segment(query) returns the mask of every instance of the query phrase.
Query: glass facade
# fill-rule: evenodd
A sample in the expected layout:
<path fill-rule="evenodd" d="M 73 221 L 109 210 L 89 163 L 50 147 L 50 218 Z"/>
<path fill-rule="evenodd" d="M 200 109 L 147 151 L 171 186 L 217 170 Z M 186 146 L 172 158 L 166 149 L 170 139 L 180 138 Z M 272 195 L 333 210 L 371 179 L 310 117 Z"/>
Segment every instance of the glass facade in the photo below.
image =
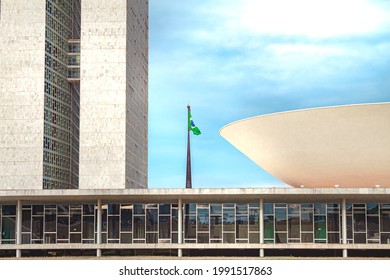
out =
<path fill-rule="evenodd" d="M 259 220 L 259 204 L 253 203 L 231 203 L 217 204 L 192 203 L 183 205 L 183 243 L 260 243 L 260 230 L 264 231 L 264 243 L 342 243 L 341 224 L 341 204 L 317 203 L 288 204 L 284 203 L 264 203 L 264 228 L 260 229 Z M 178 243 L 179 226 L 178 215 L 178 204 L 150 204 L 126 203 L 124 204 L 103 204 L 101 212 L 102 221 L 101 228 L 102 243 Z M 97 237 L 97 204 L 27 204 L 22 206 L 21 235 L 23 244 L 78 243 L 96 243 Z M 364 244 L 372 243 L 385 244 L 390 244 L 390 204 L 347 204 L 347 243 Z M 1 244 L 16 244 L 16 205 L 0 205 L 0 214 Z"/>

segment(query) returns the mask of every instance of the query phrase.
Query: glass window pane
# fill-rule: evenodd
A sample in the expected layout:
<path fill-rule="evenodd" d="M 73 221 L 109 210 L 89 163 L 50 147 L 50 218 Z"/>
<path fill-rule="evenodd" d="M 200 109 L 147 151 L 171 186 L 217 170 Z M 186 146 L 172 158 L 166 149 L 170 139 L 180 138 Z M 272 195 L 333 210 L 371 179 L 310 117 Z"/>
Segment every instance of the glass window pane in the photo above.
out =
<path fill-rule="evenodd" d="M 172 209 L 172 231 L 178 231 L 178 210 L 176 209 Z"/>
<path fill-rule="evenodd" d="M 44 213 L 44 209 L 43 205 L 34 205 L 32 206 L 33 214 L 34 215 L 43 215 Z"/>
<path fill-rule="evenodd" d="M 57 239 L 69 239 L 69 217 L 64 217 L 60 216 L 59 218 L 58 216 L 57 229 Z"/>
<path fill-rule="evenodd" d="M 160 204 L 159 207 L 159 211 L 160 215 L 163 214 L 171 214 L 171 204 Z"/>
<path fill-rule="evenodd" d="M 235 243 L 235 234 L 233 233 L 224 233 L 223 236 L 223 243 Z"/>
<path fill-rule="evenodd" d="M 146 231 L 158 231 L 158 210 L 156 209 L 147 209 L 146 212 Z"/>
<path fill-rule="evenodd" d="M 259 233 L 249 233 L 249 243 L 256 244 L 260 242 L 259 239 Z"/>
<path fill-rule="evenodd" d="M 198 231 L 209 231 L 209 210 L 207 209 L 198 209 Z"/>
<path fill-rule="evenodd" d="M 227 208 L 223 210 L 223 231 L 235 231 L 235 214 L 234 216 L 235 211 L 236 210 L 232 209 Z"/>
<path fill-rule="evenodd" d="M 198 243 L 209 243 L 209 234 L 207 233 L 198 233 L 197 242 Z"/>
<path fill-rule="evenodd" d="M 31 210 L 22 210 L 22 232 L 31 232 Z"/>
<path fill-rule="evenodd" d="M 357 244 L 366 244 L 366 234 L 364 233 L 355 233 L 354 236 L 354 243 Z"/>
<path fill-rule="evenodd" d="M 124 232 L 131 232 L 132 230 L 132 209 L 121 209 L 121 231 Z"/>
<path fill-rule="evenodd" d="M 134 204 L 134 214 L 145 214 L 145 209 L 144 204 Z"/>
<path fill-rule="evenodd" d="M 377 216 L 367 216 L 367 239 L 378 239 L 380 238 L 379 233 L 379 217 Z"/>
<path fill-rule="evenodd" d="M 156 233 L 146 233 L 146 243 L 158 243 L 158 234 Z"/>
<path fill-rule="evenodd" d="M 41 216 L 33 216 L 32 219 L 32 239 L 43 239 L 43 217 Z"/>
<path fill-rule="evenodd" d="M 301 243 L 313 243 L 313 233 L 302 233 L 301 236 Z"/>
<path fill-rule="evenodd" d="M 313 224 L 314 226 L 313 219 L 313 213 L 312 211 L 302 210 L 301 217 L 301 223 L 302 231 L 306 231 L 311 232 L 313 231 Z"/>
<path fill-rule="evenodd" d="M 263 204 L 264 210 L 264 214 L 274 214 L 274 205 L 271 203 L 265 203 Z"/>
<path fill-rule="evenodd" d="M 365 211 L 363 210 L 355 210 L 354 213 L 353 217 L 354 219 L 354 232 L 365 232 L 366 230 L 366 218 Z"/>
<path fill-rule="evenodd" d="M 286 209 L 282 209 L 276 208 L 275 211 L 275 230 L 278 231 L 287 231 L 287 218 Z"/>
<path fill-rule="evenodd" d="M 340 238 L 339 233 L 328 233 L 328 243 L 340 243 Z"/>
<path fill-rule="evenodd" d="M 386 209 L 382 207 L 381 212 L 380 219 L 381 231 L 384 232 L 390 232 L 390 209 Z"/>
<path fill-rule="evenodd" d="M 118 204 L 108 204 L 108 215 L 119 215 L 119 213 L 120 205 Z"/>
<path fill-rule="evenodd" d="M 119 216 L 108 216 L 108 239 L 118 239 L 119 237 Z"/>
<path fill-rule="evenodd" d="M 222 238 L 222 217 L 218 216 L 211 216 L 210 219 L 210 238 Z"/>
<path fill-rule="evenodd" d="M 94 239 L 94 216 L 84 216 L 83 219 L 83 239 Z"/>
<path fill-rule="evenodd" d="M 51 232 L 56 232 L 56 210 L 46 210 L 45 213 L 45 229 L 44 229 L 46 233 Z"/>
<path fill-rule="evenodd" d="M 267 216 L 264 216 L 264 238 L 268 238 L 273 239 L 274 237 L 274 217 L 269 215 L 265 215 Z"/>
<path fill-rule="evenodd" d="M 83 204 L 83 215 L 94 215 L 94 204 Z"/>
<path fill-rule="evenodd" d="M 81 243 L 81 233 L 73 233 L 71 234 L 70 235 L 70 243 Z"/>
<path fill-rule="evenodd" d="M 171 229 L 170 221 L 170 217 L 168 216 L 160 216 L 159 219 L 159 238 L 162 239 L 170 239 L 171 237 L 171 232 L 170 227 Z"/>
<path fill-rule="evenodd" d="M 249 231 L 259 231 L 259 211 L 258 209 L 254 209 L 250 208 L 249 211 Z"/>
<path fill-rule="evenodd" d="M 237 204 L 236 207 L 236 212 L 237 216 L 239 214 L 247 214 L 248 212 L 248 204 Z"/>
<path fill-rule="evenodd" d="M 324 215 L 320 215 L 322 216 L 315 216 L 314 219 L 315 224 L 314 228 L 315 232 L 315 239 L 326 239 L 326 216 Z"/>
<path fill-rule="evenodd" d="M 81 209 L 71 209 L 70 212 L 70 232 L 81 232 Z"/>
<path fill-rule="evenodd" d="M 367 213 L 371 215 L 378 215 L 379 213 L 379 205 L 377 204 L 367 204 Z"/>
<path fill-rule="evenodd" d="M 236 238 L 238 238 L 243 239 L 241 238 L 247 239 L 248 237 L 248 218 L 245 214 L 245 216 L 237 216 L 236 219 Z"/>
<path fill-rule="evenodd" d="M 2 215 L 5 216 L 12 216 L 16 215 L 16 205 L 3 205 L 2 208 Z"/>
<path fill-rule="evenodd" d="M 340 231 L 339 225 L 339 221 L 340 217 L 338 213 L 328 213 L 327 216 L 327 220 L 328 232 Z"/>
<path fill-rule="evenodd" d="M 222 204 L 211 204 L 210 206 L 211 214 L 222 214 Z"/>
<path fill-rule="evenodd" d="M 186 216 L 185 219 L 185 238 L 196 238 L 196 216 L 194 215 L 190 215 L 192 216 Z"/>
<path fill-rule="evenodd" d="M 120 242 L 121 243 L 129 244 L 132 243 L 132 233 L 121 233 Z"/>
<path fill-rule="evenodd" d="M 300 204 L 288 204 L 288 214 L 291 215 L 299 215 L 300 211 Z"/>
<path fill-rule="evenodd" d="M 275 240 L 276 242 L 274 243 L 287 243 L 287 234 L 285 233 L 277 233 L 276 231 L 275 236 Z"/>
<path fill-rule="evenodd" d="M 3 240 L 11 239 L 15 239 L 15 226 L 16 228 L 15 222 L 15 218 L 13 217 L 4 217 L 3 215 L 1 226 L 2 224 L 1 236 Z"/>
<path fill-rule="evenodd" d="M 299 239 L 300 237 L 300 222 L 299 217 L 290 217 L 288 221 L 288 238 L 295 238 Z"/>
<path fill-rule="evenodd" d="M 317 203 L 315 204 L 314 205 L 314 210 L 315 214 L 326 214 L 326 204 L 324 203 Z"/>
<path fill-rule="evenodd" d="M 381 233 L 381 244 L 390 244 L 390 233 Z"/>

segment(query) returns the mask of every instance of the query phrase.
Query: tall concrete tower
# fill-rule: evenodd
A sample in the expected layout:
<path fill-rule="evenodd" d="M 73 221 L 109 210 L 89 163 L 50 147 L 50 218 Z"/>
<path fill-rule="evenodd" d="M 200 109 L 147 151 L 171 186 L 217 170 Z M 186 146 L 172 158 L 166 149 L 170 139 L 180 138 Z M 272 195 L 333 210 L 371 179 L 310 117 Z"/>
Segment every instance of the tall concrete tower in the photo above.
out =
<path fill-rule="evenodd" d="M 148 0 L 114 0 L 110 1 L 96 0 L 0 0 L 0 189 L 44 189 L 147 188 L 148 58 Z"/>

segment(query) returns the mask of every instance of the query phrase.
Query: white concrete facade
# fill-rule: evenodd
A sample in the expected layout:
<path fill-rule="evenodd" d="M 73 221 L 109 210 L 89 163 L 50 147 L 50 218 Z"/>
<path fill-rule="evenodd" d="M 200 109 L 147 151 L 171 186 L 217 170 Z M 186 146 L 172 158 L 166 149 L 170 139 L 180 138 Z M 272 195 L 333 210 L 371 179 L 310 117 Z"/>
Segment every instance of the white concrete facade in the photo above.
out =
<path fill-rule="evenodd" d="M 83 0 L 81 6 L 81 60 L 80 109 L 80 189 L 129 188 L 147 188 L 147 62 L 137 61 L 147 54 L 147 1 L 132 1 L 120 0 L 108 1 L 98 0 Z M 143 174 L 142 178 L 138 174 Z"/>
<path fill-rule="evenodd" d="M 43 170 L 44 96 L 45 30 L 45 0 L 1 0 L 0 36 L 0 160 L 0 189 L 42 189 Z"/>

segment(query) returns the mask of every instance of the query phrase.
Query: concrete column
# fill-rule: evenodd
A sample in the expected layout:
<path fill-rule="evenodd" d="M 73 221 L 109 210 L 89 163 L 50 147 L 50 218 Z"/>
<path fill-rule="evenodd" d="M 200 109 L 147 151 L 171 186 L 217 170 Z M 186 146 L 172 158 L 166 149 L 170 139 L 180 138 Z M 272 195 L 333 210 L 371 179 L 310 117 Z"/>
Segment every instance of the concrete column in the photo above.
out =
<path fill-rule="evenodd" d="M 346 204 L 346 200 L 347 199 L 343 198 L 342 203 L 342 242 L 343 244 L 347 244 L 347 221 Z M 343 256 L 345 259 L 348 255 L 347 249 L 344 248 L 343 251 Z"/>
<path fill-rule="evenodd" d="M 263 198 L 261 198 L 259 202 L 259 233 L 260 231 L 259 242 L 260 244 L 264 244 L 264 205 Z M 259 253 L 260 257 L 264 257 L 264 250 L 265 249 L 261 248 Z"/>
<path fill-rule="evenodd" d="M 19 200 L 17 201 L 16 226 L 16 244 L 18 245 L 22 244 L 22 237 L 21 233 L 22 229 L 22 204 L 21 200 Z M 21 249 L 17 249 L 16 252 L 16 257 L 19 258 L 21 257 Z"/>
<path fill-rule="evenodd" d="M 183 214 L 182 199 L 179 199 L 178 202 L 178 244 L 182 244 L 183 242 L 183 234 L 182 236 L 183 228 Z M 178 250 L 178 257 L 182 257 L 182 250 L 180 247 Z"/>
<path fill-rule="evenodd" d="M 97 237 L 96 244 L 101 244 L 101 238 L 102 232 L 101 234 L 102 224 L 102 210 L 101 199 L 98 199 L 97 204 Z M 96 254 L 97 257 L 101 257 L 101 250 L 102 249 L 98 248 Z"/>

